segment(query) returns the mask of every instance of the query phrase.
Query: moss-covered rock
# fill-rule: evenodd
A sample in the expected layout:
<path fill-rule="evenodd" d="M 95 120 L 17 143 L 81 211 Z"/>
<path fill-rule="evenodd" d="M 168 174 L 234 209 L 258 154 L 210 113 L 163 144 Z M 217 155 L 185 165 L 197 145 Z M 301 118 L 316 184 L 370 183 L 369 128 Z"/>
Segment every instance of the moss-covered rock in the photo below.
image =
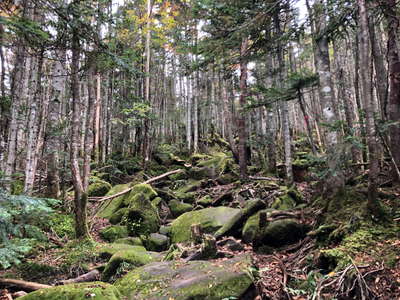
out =
<path fill-rule="evenodd" d="M 208 167 L 192 167 L 187 171 L 188 177 L 194 180 L 200 180 L 210 178 L 214 178 L 216 175 L 214 170 Z"/>
<path fill-rule="evenodd" d="M 130 203 L 129 209 L 123 218 L 123 221 L 126 225 L 128 229 L 129 235 L 134 236 L 147 235 L 158 231 L 160 224 L 160 219 L 157 210 L 145 196 L 141 194 L 136 194 Z"/>
<path fill-rule="evenodd" d="M 46 289 L 42 289 L 31 293 L 18 299 L 25 300 L 82 300 L 86 299 L 101 300 L 120 300 L 121 296 L 117 288 L 109 284 L 102 282 L 91 282 L 89 283 L 82 283 L 59 286 L 54 287 Z"/>
<path fill-rule="evenodd" d="M 305 236 L 309 228 L 305 225 L 297 222 L 296 220 L 288 219 L 277 220 L 269 223 L 260 222 L 260 214 L 264 212 L 268 218 L 269 209 L 259 212 L 248 219 L 242 230 L 242 237 L 244 242 L 248 243 L 252 243 L 256 246 L 260 246 L 265 245 L 273 247 L 278 247 L 296 242 Z"/>
<path fill-rule="evenodd" d="M 136 267 L 142 266 L 151 262 L 154 261 L 156 256 L 146 251 L 142 251 L 141 249 L 128 249 L 126 250 L 121 250 L 112 255 L 112 256 L 105 267 L 102 276 L 102 281 L 109 281 L 115 274 L 117 270 L 122 263 L 128 263 L 132 269 Z"/>
<path fill-rule="evenodd" d="M 168 235 L 170 234 L 171 230 L 171 226 L 167 226 L 164 225 L 160 226 L 159 233 L 165 235 L 169 236 Z"/>
<path fill-rule="evenodd" d="M 173 217 L 176 218 L 183 214 L 184 213 L 191 211 L 193 208 L 191 204 L 183 203 L 177 200 L 171 200 L 169 203 L 169 207 L 171 211 Z"/>
<path fill-rule="evenodd" d="M 217 174 L 214 175 L 221 175 L 224 173 L 228 172 L 233 171 L 234 167 L 234 160 L 232 156 L 224 152 L 217 152 L 212 154 L 212 158 L 201 161 L 198 164 L 198 166 L 203 167 L 207 167 L 211 169 Z"/>
<path fill-rule="evenodd" d="M 292 186 L 288 188 L 284 186 L 280 189 L 284 191 L 284 194 L 277 198 L 274 202 L 271 207 L 278 210 L 288 210 L 292 209 L 298 205 L 304 203 L 304 200 L 301 194 L 297 189 L 296 186 Z"/>
<path fill-rule="evenodd" d="M 157 196 L 157 194 L 155 190 L 148 184 L 138 184 L 134 186 L 130 192 L 127 197 L 125 197 L 123 202 L 125 206 L 130 206 L 132 202 L 136 202 L 137 197 L 142 196 L 147 200 L 151 201 L 153 199 Z"/>
<path fill-rule="evenodd" d="M 103 180 L 99 179 L 96 180 L 88 186 L 88 188 L 87 193 L 89 197 L 100 197 L 105 195 L 109 192 L 112 187 L 111 184 Z"/>
<path fill-rule="evenodd" d="M 157 233 L 153 233 L 149 235 L 145 241 L 145 247 L 150 251 L 154 251 L 159 252 L 167 250 L 169 246 L 169 238 L 165 235 Z"/>
<path fill-rule="evenodd" d="M 200 224 L 201 227 L 204 233 L 208 233 L 213 234 L 222 227 L 229 222 L 239 214 L 241 213 L 240 209 L 236 209 L 227 207 L 217 207 L 213 208 L 208 208 L 200 210 L 185 213 L 173 221 L 171 225 L 171 235 L 172 243 L 190 241 L 191 237 L 190 229 L 192 224 Z"/>
<path fill-rule="evenodd" d="M 253 199 L 247 201 L 245 207 L 234 217 L 228 222 L 223 225 L 215 234 L 217 238 L 221 237 L 225 235 L 236 235 L 240 232 L 243 225 L 248 218 L 265 207 L 265 203 L 259 199 Z"/>
<path fill-rule="evenodd" d="M 212 204 L 213 202 L 213 200 L 211 196 L 207 195 L 205 196 L 195 202 L 199 205 L 203 205 L 201 206 L 206 207 Z"/>
<path fill-rule="evenodd" d="M 118 239 L 121 238 L 128 237 L 128 231 L 126 226 L 114 225 L 112 225 L 101 230 L 100 232 L 100 236 L 105 240 L 109 242 L 113 242 Z"/>
<path fill-rule="evenodd" d="M 127 194 L 103 202 L 97 214 L 100 217 L 105 218 L 109 218 L 120 208 L 124 198 L 128 195 Z M 120 184 L 122 185 L 117 185 L 111 188 L 111 190 L 105 195 L 107 196 L 111 196 L 121 192 L 129 188 L 131 184 Z"/>
<path fill-rule="evenodd" d="M 143 244 L 142 240 L 138 237 L 127 237 L 125 238 L 121 238 L 114 241 L 114 243 L 121 244 L 123 244 L 135 246 L 143 246 Z"/>
<path fill-rule="evenodd" d="M 130 209 L 126 207 L 118 209 L 116 212 L 113 213 L 109 219 L 109 222 L 114 225 L 115 225 L 121 222 L 123 217 L 124 217 L 129 210 Z"/>
<path fill-rule="evenodd" d="M 95 251 L 100 257 L 104 259 L 108 259 L 110 258 L 116 253 L 120 251 L 125 251 L 129 250 L 140 251 L 146 252 L 146 249 L 142 246 L 134 246 L 126 244 L 114 243 L 110 243 L 112 244 L 102 244 L 97 246 L 95 250 Z"/>
<path fill-rule="evenodd" d="M 204 261 L 193 261 L 188 263 L 172 262 L 164 262 L 152 263 L 134 270 L 121 279 L 117 281 L 115 285 L 126 299 L 149 300 L 166 300 L 173 299 L 177 300 L 202 299 L 214 300 L 229 299 L 239 299 L 252 284 L 252 279 L 248 272 L 251 266 L 250 257 L 242 255 L 229 260 L 221 261 L 216 264 L 212 262 Z"/>

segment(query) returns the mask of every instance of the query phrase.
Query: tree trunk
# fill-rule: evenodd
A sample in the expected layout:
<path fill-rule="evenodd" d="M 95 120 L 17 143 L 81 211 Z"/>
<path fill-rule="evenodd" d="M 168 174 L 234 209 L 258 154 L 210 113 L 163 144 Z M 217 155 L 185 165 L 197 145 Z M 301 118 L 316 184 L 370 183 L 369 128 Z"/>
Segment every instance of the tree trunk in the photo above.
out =
<path fill-rule="evenodd" d="M 324 0 L 317 0 L 314 5 L 314 21 L 315 27 L 314 40 L 316 44 L 315 50 L 315 56 L 317 71 L 320 79 L 319 96 L 322 108 L 324 122 L 334 128 L 328 128 L 326 133 L 327 151 L 327 162 L 329 169 L 329 173 L 326 180 L 324 195 L 331 196 L 343 189 L 344 185 L 344 175 L 340 167 L 341 154 L 338 147 L 340 134 L 339 133 L 339 128 L 335 128 L 335 122 L 339 120 L 338 111 L 336 107 L 336 103 L 332 81 L 332 74 L 330 69 L 329 46 L 328 40 L 324 32 L 326 29 L 326 9 Z"/>
<path fill-rule="evenodd" d="M 247 177 L 247 139 L 248 139 L 246 129 L 246 118 L 245 111 L 247 92 L 247 79 L 248 75 L 247 62 L 246 54 L 247 56 L 248 45 L 249 41 L 248 38 L 244 38 L 241 45 L 240 52 L 240 89 L 239 108 L 237 120 L 238 133 L 239 139 L 238 152 L 240 172 L 240 179 L 246 179 Z"/>
<path fill-rule="evenodd" d="M 70 155 L 70 160 L 72 176 L 74 188 L 75 232 L 76 238 L 83 239 L 89 236 L 89 233 L 86 218 L 87 220 L 87 195 L 84 190 L 83 181 L 80 171 L 79 160 L 79 154 L 81 138 L 80 135 L 81 121 L 81 101 L 80 97 L 79 70 L 80 47 L 79 34 L 79 29 L 74 27 L 72 39 L 71 81 L 72 101 L 72 111 Z M 76 0 L 74 4 L 79 5 L 80 0 Z"/>
<path fill-rule="evenodd" d="M 397 122 L 400 122 L 400 58 L 398 46 L 398 34 L 400 23 L 397 11 L 398 8 L 395 0 L 387 0 L 386 5 L 384 4 L 384 10 L 388 24 L 388 51 L 389 73 L 389 110 L 388 112 L 390 121 L 396 123 L 390 127 L 389 131 L 390 139 L 390 147 L 395 163 L 400 167 L 400 152 L 398 148 L 400 144 L 400 126 Z M 395 171 L 393 166 L 392 177 L 395 182 L 399 183 L 400 179 Z"/>
<path fill-rule="evenodd" d="M 360 56 L 362 92 L 366 117 L 366 128 L 369 156 L 369 168 L 368 203 L 368 208 L 373 215 L 377 216 L 379 213 L 379 208 L 377 200 L 378 195 L 377 195 L 379 168 L 379 154 L 376 133 L 374 115 L 376 112 L 374 101 L 372 95 L 372 84 L 371 61 L 371 52 L 367 8 L 365 0 L 358 0 L 360 32 Z"/>

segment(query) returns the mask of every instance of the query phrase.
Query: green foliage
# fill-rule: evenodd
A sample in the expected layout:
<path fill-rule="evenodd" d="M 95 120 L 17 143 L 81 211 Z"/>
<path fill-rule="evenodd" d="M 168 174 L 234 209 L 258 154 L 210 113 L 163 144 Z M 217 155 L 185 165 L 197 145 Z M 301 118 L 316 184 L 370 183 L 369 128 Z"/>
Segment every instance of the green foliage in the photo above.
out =
<path fill-rule="evenodd" d="M 0 268 L 7 268 L 14 264 L 19 264 L 21 258 L 32 249 L 35 241 L 42 241 L 47 239 L 38 227 L 44 216 L 47 216 L 53 212 L 52 206 L 59 203 L 57 200 L 35 198 L 22 195 L 17 196 L 8 194 L 0 188 Z"/>
<path fill-rule="evenodd" d="M 48 220 L 48 226 L 58 237 L 63 238 L 65 237 L 69 239 L 75 238 L 74 237 L 75 232 L 74 227 L 74 219 L 72 215 L 67 214 L 60 212 L 58 212 L 51 215 Z"/>

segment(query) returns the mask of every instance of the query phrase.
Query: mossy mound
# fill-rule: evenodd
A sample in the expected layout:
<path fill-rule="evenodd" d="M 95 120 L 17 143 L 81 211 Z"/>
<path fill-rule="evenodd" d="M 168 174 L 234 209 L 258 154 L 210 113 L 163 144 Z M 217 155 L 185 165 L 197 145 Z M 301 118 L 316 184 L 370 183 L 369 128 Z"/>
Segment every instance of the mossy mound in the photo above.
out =
<path fill-rule="evenodd" d="M 100 232 L 100 236 L 105 240 L 109 242 L 113 242 L 118 239 L 128 237 L 128 231 L 126 226 L 115 225 L 104 228 Z"/>
<path fill-rule="evenodd" d="M 203 160 L 198 163 L 198 166 L 203 167 L 207 167 L 212 169 L 215 171 L 216 175 L 221 175 L 224 173 L 230 172 L 234 171 L 234 160 L 232 156 L 233 155 L 229 155 L 224 152 L 215 152 L 217 153 L 212 153 L 212 157 L 209 159 Z"/>
<path fill-rule="evenodd" d="M 165 235 L 157 233 L 152 233 L 146 238 L 145 243 L 146 248 L 150 251 L 154 251 L 159 252 L 167 250 L 169 246 L 169 238 Z"/>
<path fill-rule="evenodd" d="M 130 200 L 129 209 L 123 218 L 123 222 L 128 228 L 129 235 L 134 236 L 147 235 L 158 231 L 160 224 L 160 220 L 157 209 L 153 206 L 148 198 L 143 194 L 135 194 Z"/>
<path fill-rule="evenodd" d="M 117 288 L 109 284 L 102 282 L 92 282 L 88 283 L 71 284 L 62 286 L 58 286 L 46 289 L 42 289 L 31 293 L 18 299 L 25 300 L 81 300 L 85 299 L 102 300 L 120 300 L 121 296 Z"/>
<path fill-rule="evenodd" d="M 122 196 L 111 199 L 104 202 L 103 203 L 100 208 L 97 214 L 99 217 L 106 218 L 110 218 L 120 207 L 123 200 L 127 195 L 122 195 Z M 107 194 L 105 195 L 107 196 L 111 196 L 121 192 L 129 188 L 131 184 L 120 184 L 122 185 L 117 185 L 111 188 Z"/>
<path fill-rule="evenodd" d="M 105 268 L 102 274 L 102 281 L 109 281 L 116 273 L 118 269 L 122 263 L 129 264 L 129 267 L 132 269 L 136 267 L 142 266 L 154 261 L 156 256 L 150 253 L 139 248 L 132 249 L 121 250 L 112 255 Z"/>
<path fill-rule="evenodd" d="M 111 184 L 105 181 L 100 179 L 96 179 L 93 183 L 91 183 L 88 187 L 87 193 L 89 197 L 100 197 L 105 195 L 110 191 L 112 187 Z"/>
<path fill-rule="evenodd" d="M 308 230 L 308 226 L 299 223 L 293 219 L 286 219 L 278 220 L 268 223 L 260 222 L 260 215 L 262 211 L 268 217 L 269 210 L 264 210 L 259 212 L 248 219 L 242 230 L 242 237 L 244 242 L 248 243 L 252 243 L 256 246 L 262 246 L 279 247 L 296 242 L 305 236 Z"/>
<path fill-rule="evenodd" d="M 173 217 L 176 218 L 183 214 L 192 210 L 193 208 L 193 206 L 191 204 L 183 203 L 177 200 L 171 200 L 168 205 L 171 211 Z"/>
<path fill-rule="evenodd" d="M 216 207 L 214 208 L 208 208 L 190 212 L 185 213 L 173 221 L 171 225 L 171 235 L 172 243 L 183 242 L 190 241 L 191 237 L 190 229 L 192 224 L 200 224 L 200 225 L 204 233 L 213 234 L 226 224 L 228 223 L 239 214 L 241 213 L 241 210 L 227 207 Z"/>
<path fill-rule="evenodd" d="M 204 261 L 193 261 L 188 263 L 174 262 L 164 262 L 152 263 L 134 270 L 115 283 L 122 295 L 128 299 L 147 300 L 166 300 L 173 299 L 178 300 L 201 299 L 215 300 L 228 299 L 239 299 L 252 284 L 252 279 L 248 272 L 251 266 L 250 257 L 242 255 L 229 260 L 221 261 L 216 264 L 212 262 Z"/>
<path fill-rule="evenodd" d="M 124 198 L 123 204 L 126 206 L 130 206 L 132 202 L 135 202 L 137 197 L 142 196 L 149 201 L 155 198 L 157 195 L 156 191 L 148 184 L 138 184 L 134 186 L 130 192 L 127 197 Z"/>
<path fill-rule="evenodd" d="M 95 250 L 96 253 L 102 258 L 107 259 L 111 258 L 114 254 L 120 251 L 125 251 L 129 250 L 140 251 L 146 252 L 146 249 L 142 246 L 134 246 L 126 244 L 114 243 L 110 244 L 102 244 L 97 246 Z"/>
<path fill-rule="evenodd" d="M 336 270 L 340 270 L 352 263 L 359 265 L 379 263 L 384 262 L 388 267 L 392 267 L 399 261 L 398 248 L 395 241 L 397 240 L 400 233 L 400 227 L 395 224 L 378 224 L 363 222 L 358 229 L 344 237 L 342 241 L 335 247 L 331 247 L 320 250 L 318 261 L 318 266 L 327 272 Z"/>
<path fill-rule="evenodd" d="M 303 197 L 302 196 L 295 186 L 292 186 L 288 188 L 286 187 L 281 187 L 281 188 L 285 193 L 276 199 L 272 205 L 270 206 L 274 209 L 281 210 L 289 210 L 294 208 L 298 205 L 304 203 Z"/>
<path fill-rule="evenodd" d="M 121 244 L 123 244 L 135 246 L 143 246 L 143 244 L 142 240 L 138 237 L 124 237 L 126 238 L 121 238 L 114 241 L 114 243 Z"/>

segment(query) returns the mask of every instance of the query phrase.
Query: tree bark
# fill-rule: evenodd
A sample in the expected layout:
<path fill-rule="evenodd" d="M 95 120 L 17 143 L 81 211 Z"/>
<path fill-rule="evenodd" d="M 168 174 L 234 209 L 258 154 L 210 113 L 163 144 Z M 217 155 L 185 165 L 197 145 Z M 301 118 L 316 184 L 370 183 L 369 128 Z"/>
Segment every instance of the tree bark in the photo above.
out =
<path fill-rule="evenodd" d="M 247 54 L 249 42 L 248 38 L 243 38 L 240 50 L 240 89 L 239 108 L 237 120 L 238 133 L 239 137 L 238 153 L 239 161 L 240 173 L 240 177 L 242 180 L 247 178 L 247 142 L 246 121 L 245 108 L 246 104 L 247 92 L 247 76 L 248 78 L 247 60 L 246 56 Z"/>
<path fill-rule="evenodd" d="M 79 72 L 80 46 L 79 33 L 79 29 L 75 27 L 73 30 L 72 43 L 71 80 L 72 102 L 72 120 L 70 150 L 70 160 L 72 176 L 74 188 L 74 201 L 75 223 L 75 234 L 77 239 L 83 239 L 89 236 L 89 232 L 87 224 L 87 195 L 84 190 L 83 180 L 80 172 L 79 159 L 79 154 L 81 139 L 80 131 L 81 127 L 81 102 L 80 95 Z M 81 0 L 78 0 L 73 3 L 78 6 Z"/>
<path fill-rule="evenodd" d="M 369 170 L 368 177 L 369 181 L 368 190 L 368 208 L 371 213 L 376 216 L 379 214 L 379 209 L 377 200 L 378 194 L 377 195 L 379 168 L 379 155 L 374 116 L 376 110 L 372 94 L 371 50 L 369 31 L 367 6 L 365 0 L 358 0 L 360 32 L 360 59 L 361 71 L 362 93 L 364 101 L 364 105 L 366 116 L 366 128 L 369 156 Z"/>
<path fill-rule="evenodd" d="M 400 144 L 400 125 L 397 123 L 400 122 L 400 58 L 398 46 L 398 33 L 400 25 L 400 21 L 397 12 L 398 6 L 397 8 L 396 0 L 387 0 L 383 7 L 388 24 L 388 51 L 389 73 L 389 110 L 388 112 L 390 121 L 396 123 L 389 127 L 390 143 L 390 147 L 395 163 L 400 167 L 400 152 L 398 148 Z M 392 177 L 396 183 L 400 183 L 400 178 L 398 177 L 393 166 Z"/>

